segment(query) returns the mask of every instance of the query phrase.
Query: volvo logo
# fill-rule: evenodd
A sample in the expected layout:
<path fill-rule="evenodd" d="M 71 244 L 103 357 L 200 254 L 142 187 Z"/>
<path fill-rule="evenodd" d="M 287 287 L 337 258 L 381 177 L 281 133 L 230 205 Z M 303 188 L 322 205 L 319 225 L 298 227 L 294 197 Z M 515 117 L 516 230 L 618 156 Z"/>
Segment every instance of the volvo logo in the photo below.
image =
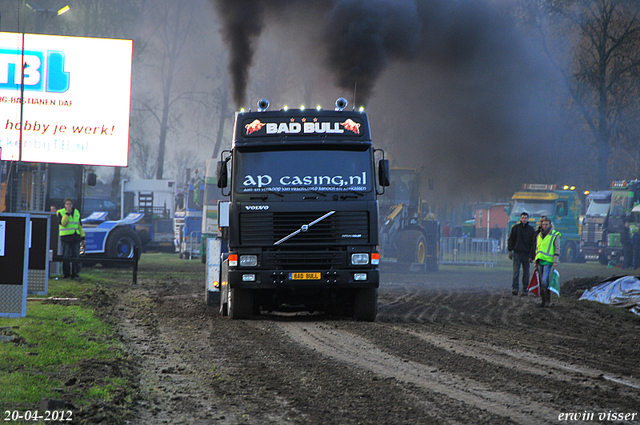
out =
<path fill-rule="evenodd" d="M 251 211 L 255 211 L 268 210 L 270 206 L 266 205 L 246 205 L 245 208 L 246 210 Z"/>

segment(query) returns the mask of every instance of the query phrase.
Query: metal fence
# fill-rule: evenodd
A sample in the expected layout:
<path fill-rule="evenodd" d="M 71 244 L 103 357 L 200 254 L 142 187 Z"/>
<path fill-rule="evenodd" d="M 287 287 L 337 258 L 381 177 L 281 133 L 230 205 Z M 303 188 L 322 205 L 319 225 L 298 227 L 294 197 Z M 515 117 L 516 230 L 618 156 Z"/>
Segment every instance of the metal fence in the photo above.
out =
<path fill-rule="evenodd" d="M 496 239 L 488 239 L 464 237 L 442 237 L 440 240 L 440 255 L 439 264 L 446 264 L 471 265 L 481 265 L 485 267 L 493 267 L 497 265 L 497 255 L 499 251 L 499 241 Z"/>

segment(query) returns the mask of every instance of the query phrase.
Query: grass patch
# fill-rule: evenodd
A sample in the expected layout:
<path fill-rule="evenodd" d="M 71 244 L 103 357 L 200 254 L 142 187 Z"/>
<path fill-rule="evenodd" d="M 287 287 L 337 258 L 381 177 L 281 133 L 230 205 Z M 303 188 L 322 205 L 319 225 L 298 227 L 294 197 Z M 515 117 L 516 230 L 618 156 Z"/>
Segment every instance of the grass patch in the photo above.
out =
<path fill-rule="evenodd" d="M 50 279 L 48 295 L 34 298 L 61 297 L 68 298 L 78 298 L 80 302 L 28 301 L 26 318 L 0 318 L 0 334 L 11 336 L 13 340 L 0 343 L 0 405 L 3 410 L 33 411 L 40 408 L 42 398 L 65 400 L 66 408 L 74 411 L 74 423 L 92 423 L 82 412 L 91 406 L 111 401 L 117 396 L 122 398 L 122 394 L 128 394 L 127 402 L 132 402 L 131 385 L 135 386 L 135 374 L 114 328 L 103 320 L 99 309 L 109 304 L 109 294 L 103 289 L 111 282 L 94 276 L 84 275 L 81 281 L 67 279 L 63 280 Z"/>
<path fill-rule="evenodd" d="M 132 281 L 132 268 L 84 268 L 80 280 L 50 278 L 49 293 L 43 296 L 29 296 L 29 298 L 78 298 L 79 302 L 28 301 L 25 318 L 0 318 L 0 335 L 13 336 L 13 341 L 0 343 L 0 402 L 3 411 L 34 411 L 39 409 L 42 398 L 63 400 L 73 412 L 73 423 L 123 423 L 137 397 L 137 380 L 133 363 L 128 357 L 114 328 L 109 323 L 108 315 L 113 305 L 119 285 Z M 139 263 L 138 280 L 150 279 L 205 280 L 206 266 L 199 260 L 182 260 L 176 254 L 144 253 Z M 13 424 L 21 422 L 6 421 L 2 423 Z"/>

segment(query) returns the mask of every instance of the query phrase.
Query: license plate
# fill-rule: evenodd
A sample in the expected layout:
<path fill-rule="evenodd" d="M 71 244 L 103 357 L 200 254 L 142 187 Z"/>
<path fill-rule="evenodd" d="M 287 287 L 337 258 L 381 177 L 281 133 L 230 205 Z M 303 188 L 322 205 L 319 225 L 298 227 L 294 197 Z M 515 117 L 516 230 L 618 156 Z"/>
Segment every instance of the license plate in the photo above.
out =
<path fill-rule="evenodd" d="M 289 280 L 320 280 L 321 278 L 321 273 L 317 272 L 302 272 L 300 273 L 289 273 Z"/>

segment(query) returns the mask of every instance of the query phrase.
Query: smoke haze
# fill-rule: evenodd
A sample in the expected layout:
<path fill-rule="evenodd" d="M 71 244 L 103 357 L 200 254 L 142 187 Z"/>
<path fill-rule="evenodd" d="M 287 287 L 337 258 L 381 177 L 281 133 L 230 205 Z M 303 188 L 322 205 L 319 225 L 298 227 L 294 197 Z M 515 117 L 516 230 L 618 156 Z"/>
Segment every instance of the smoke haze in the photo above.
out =
<path fill-rule="evenodd" d="M 229 68 L 233 81 L 234 99 L 238 107 L 247 104 L 248 69 L 254 64 L 257 45 L 263 30 L 272 26 L 282 26 L 279 38 L 267 41 L 280 48 L 294 44 L 304 47 L 300 56 L 314 52 L 314 63 L 304 63 L 308 74 L 316 76 L 326 71 L 341 95 L 358 104 L 367 106 L 376 144 L 387 150 L 395 166 L 423 168 L 436 184 L 435 196 L 460 196 L 466 193 L 482 194 L 511 193 L 523 182 L 558 182 L 577 168 L 575 137 L 567 130 L 558 99 L 565 95 L 544 55 L 533 48 L 515 26 L 512 18 L 498 2 L 486 0 L 406 0 L 329 0 L 313 2 L 301 0 L 247 0 L 236 2 L 216 0 L 231 58 Z M 312 97 L 326 104 L 324 81 L 317 81 Z"/>

